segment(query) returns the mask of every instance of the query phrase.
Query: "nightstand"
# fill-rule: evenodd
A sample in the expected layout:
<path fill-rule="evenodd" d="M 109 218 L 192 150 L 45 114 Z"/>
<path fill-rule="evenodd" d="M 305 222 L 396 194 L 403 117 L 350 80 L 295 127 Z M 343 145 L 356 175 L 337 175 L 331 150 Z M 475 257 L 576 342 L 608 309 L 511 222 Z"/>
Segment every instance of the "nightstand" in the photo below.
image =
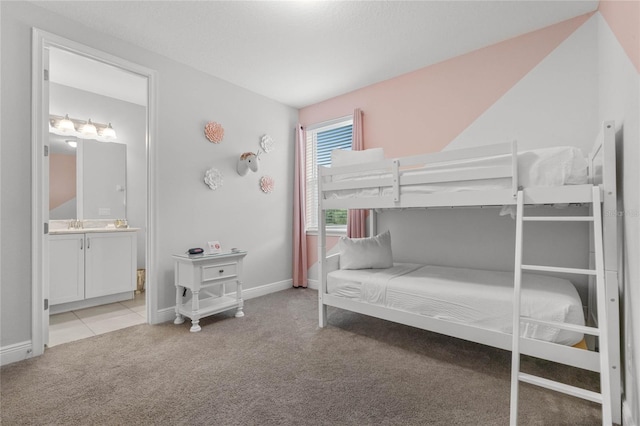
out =
<path fill-rule="evenodd" d="M 211 255 L 203 255 L 195 257 L 186 255 L 173 255 L 176 292 L 176 317 L 174 324 L 184 324 L 184 315 L 192 320 L 191 332 L 196 332 L 201 330 L 199 323 L 200 318 L 236 308 L 236 317 L 244 317 L 242 294 L 242 263 L 247 251 L 237 251 Z M 226 293 L 226 284 L 235 284 L 235 295 Z M 183 302 L 184 288 L 191 290 L 192 298 Z"/>

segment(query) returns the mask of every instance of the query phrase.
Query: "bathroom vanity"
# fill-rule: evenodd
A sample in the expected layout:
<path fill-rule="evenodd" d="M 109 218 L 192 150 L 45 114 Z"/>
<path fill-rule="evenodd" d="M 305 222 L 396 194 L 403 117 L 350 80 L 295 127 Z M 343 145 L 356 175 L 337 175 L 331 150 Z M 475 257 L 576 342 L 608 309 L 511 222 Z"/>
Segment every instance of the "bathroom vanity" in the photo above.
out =
<path fill-rule="evenodd" d="M 137 257 L 136 236 L 137 228 L 101 228 L 53 229 L 49 231 L 49 301 L 51 313 L 57 313 L 124 300 L 132 299 L 136 288 L 136 277 Z"/>

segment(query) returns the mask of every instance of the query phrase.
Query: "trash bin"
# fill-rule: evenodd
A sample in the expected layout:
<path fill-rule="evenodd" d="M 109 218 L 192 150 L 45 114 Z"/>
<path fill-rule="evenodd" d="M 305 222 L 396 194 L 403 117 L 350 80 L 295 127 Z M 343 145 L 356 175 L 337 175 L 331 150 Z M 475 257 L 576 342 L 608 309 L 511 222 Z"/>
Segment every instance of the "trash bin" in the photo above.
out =
<path fill-rule="evenodd" d="M 139 294 L 145 291 L 145 286 L 146 274 L 145 269 L 138 269 L 137 272 L 137 284 L 135 294 Z"/>

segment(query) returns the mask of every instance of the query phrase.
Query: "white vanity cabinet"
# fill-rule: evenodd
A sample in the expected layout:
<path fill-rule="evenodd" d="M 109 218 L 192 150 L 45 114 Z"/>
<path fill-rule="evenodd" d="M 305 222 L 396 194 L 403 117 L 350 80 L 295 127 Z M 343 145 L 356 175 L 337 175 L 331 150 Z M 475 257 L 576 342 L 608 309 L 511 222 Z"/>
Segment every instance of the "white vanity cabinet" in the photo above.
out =
<path fill-rule="evenodd" d="M 135 229 L 104 232 L 61 232 L 49 235 L 50 264 L 49 297 L 52 311 L 61 312 L 116 301 L 111 299 L 106 300 L 104 296 L 123 295 L 120 300 L 130 299 L 136 287 L 137 250 Z"/>
<path fill-rule="evenodd" d="M 85 299 L 136 290 L 136 244 L 135 233 L 127 232 L 114 232 L 112 233 L 99 233 L 85 234 L 86 245 L 85 258 Z"/>
<path fill-rule="evenodd" d="M 85 295 L 84 279 L 85 275 L 84 234 L 50 235 L 49 243 L 50 257 L 50 283 L 49 300 L 51 305 L 72 302 L 84 299 Z"/>

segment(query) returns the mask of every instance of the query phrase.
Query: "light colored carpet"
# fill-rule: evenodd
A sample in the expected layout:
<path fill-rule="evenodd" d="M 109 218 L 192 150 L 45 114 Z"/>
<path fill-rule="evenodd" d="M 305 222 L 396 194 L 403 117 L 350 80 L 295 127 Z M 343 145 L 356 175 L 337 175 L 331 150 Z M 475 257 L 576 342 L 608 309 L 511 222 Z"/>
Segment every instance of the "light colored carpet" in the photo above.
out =
<path fill-rule="evenodd" d="M 317 328 L 317 294 L 314 290 L 292 289 L 246 301 L 244 318 L 234 318 L 232 311 L 201 320 L 202 332 L 189 333 L 190 322 L 177 326 L 170 323 L 156 326 L 141 325 L 47 349 L 45 355 L 1 368 L 1 421 L 3 425 L 29 424 L 86 425 L 104 424 L 123 425 L 150 424 L 211 425 L 507 425 L 509 413 L 510 353 L 503 351 L 340 310 L 330 309 L 328 328 Z M 520 424 L 577 425 L 601 424 L 599 405 L 525 385 L 521 386 Z M 525 358 L 523 370 L 559 379 L 597 391 L 598 377 L 585 372 Z"/>

